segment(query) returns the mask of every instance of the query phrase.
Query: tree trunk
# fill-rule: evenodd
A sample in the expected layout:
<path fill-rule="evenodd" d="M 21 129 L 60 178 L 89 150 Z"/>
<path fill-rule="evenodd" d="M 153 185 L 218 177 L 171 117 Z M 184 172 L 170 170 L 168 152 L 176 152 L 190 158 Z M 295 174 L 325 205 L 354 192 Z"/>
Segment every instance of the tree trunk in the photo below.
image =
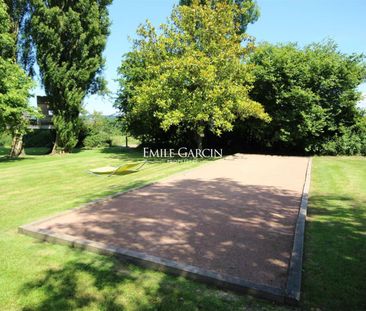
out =
<path fill-rule="evenodd" d="M 56 136 L 55 141 L 53 145 L 52 150 L 50 154 L 53 155 L 55 155 L 58 151 L 58 147 L 59 143 L 58 145 L 59 138 L 58 140 L 58 135 L 56 132 Z"/>
<path fill-rule="evenodd" d="M 13 137 L 11 150 L 10 153 L 10 157 L 15 158 L 19 157 L 19 156 L 24 154 L 23 139 L 23 135 L 21 134 L 15 134 Z"/>
<path fill-rule="evenodd" d="M 57 142 L 55 141 L 54 143 L 50 154 L 52 155 L 56 154 L 57 146 Z"/>
<path fill-rule="evenodd" d="M 195 140 L 197 148 L 198 149 L 202 150 L 201 149 L 203 148 L 203 144 L 202 141 L 203 143 L 204 134 L 202 134 L 196 133 L 195 136 Z"/>

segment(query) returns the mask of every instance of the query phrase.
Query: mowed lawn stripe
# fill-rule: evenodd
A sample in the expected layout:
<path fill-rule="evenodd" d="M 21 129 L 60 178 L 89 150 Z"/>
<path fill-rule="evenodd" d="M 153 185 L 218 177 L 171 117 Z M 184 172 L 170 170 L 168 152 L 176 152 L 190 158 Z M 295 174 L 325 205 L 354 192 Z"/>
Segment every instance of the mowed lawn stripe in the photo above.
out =
<path fill-rule="evenodd" d="M 339 310 L 366 310 L 366 183 L 366 158 L 358 157 L 315 157 L 314 162 L 308 219 L 306 230 L 303 299 L 304 309 Z"/>

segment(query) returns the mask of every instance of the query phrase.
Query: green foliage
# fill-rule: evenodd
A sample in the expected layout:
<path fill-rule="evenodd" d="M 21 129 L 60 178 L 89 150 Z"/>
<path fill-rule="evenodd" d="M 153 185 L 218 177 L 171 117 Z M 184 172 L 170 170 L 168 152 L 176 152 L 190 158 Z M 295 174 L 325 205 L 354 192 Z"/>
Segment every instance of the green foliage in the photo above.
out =
<path fill-rule="evenodd" d="M 218 3 L 222 2 L 232 4 L 236 4 L 240 9 L 245 8 L 245 10 L 238 13 L 235 17 L 235 21 L 240 24 L 239 30 L 242 34 L 246 31 L 248 24 L 253 23 L 258 20 L 259 16 L 259 9 L 257 4 L 255 0 L 200 0 L 199 3 L 203 5 L 207 4 L 215 7 Z M 192 0 L 180 0 L 180 5 L 192 5 L 194 1 Z"/>
<path fill-rule="evenodd" d="M 31 0 L 31 9 L 29 23 L 29 30 L 36 52 L 36 59 L 39 66 L 42 82 L 44 86 L 54 114 L 53 120 L 57 134 L 57 145 L 64 150 L 68 151 L 75 146 L 80 128 L 79 116 L 85 95 L 105 90 L 104 80 L 100 76 L 104 63 L 102 53 L 105 47 L 107 36 L 109 32 L 109 22 L 107 6 L 111 3 L 111 0 L 98 1 L 84 0 L 71 2 L 62 0 L 53 1 Z"/>
<path fill-rule="evenodd" d="M 26 132 L 29 123 L 28 116 L 31 115 L 38 115 L 34 108 L 30 107 L 28 101 L 30 89 L 33 87 L 33 83 L 29 77 L 27 77 L 25 73 L 17 64 L 10 60 L 6 60 L 0 56 L 0 130 L 4 131 L 7 130 L 13 135 Z"/>
<path fill-rule="evenodd" d="M 108 147 L 111 146 L 112 142 L 111 138 L 106 132 L 102 132 L 100 133 L 94 133 L 86 137 L 83 142 L 85 147 L 88 148 Z"/>
<path fill-rule="evenodd" d="M 15 43 L 14 38 L 11 33 L 11 21 L 6 9 L 7 9 L 7 7 L 4 2 L 3 0 L 0 0 L 0 53 L 0 57 L 8 59 L 12 58 L 13 55 L 15 50 Z"/>
<path fill-rule="evenodd" d="M 61 110 L 54 114 L 52 120 L 54 126 L 56 130 L 56 142 L 57 148 L 66 151 L 71 151 L 76 145 L 78 140 L 78 136 L 80 128 L 80 121 L 78 112 L 70 113 L 69 111 Z"/>
<path fill-rule="evenodd" d="M 346 55 L 339 52 L 336 45 L 332 41 L 319 44 L 312 44 L 302 49 L 295 44 L 277 45 L 263 44 L 259 46 L 251 57 L 251 61 L 255 66 L 256 81 L 251 92 L 253 99 L 263 104 L 267 113 L 272 117 L 272 122 L 268 124 L 257 122 L 251 123 L 251 130 L 261 142 L 261 144 L 276 148 L 280 146 L 284 149 L 295 149 L 302 152 L 323 153 L 332 149 L 344 153 L 359 153 L 359 145 L 356 131 L 351 133 L 349 129 L 357 124 L 362 112 L 356 107 L 361 95 L 357 90 L 357 86 L 363 82 L 366 76 L 366 68 L 362 55 Z M 351 144 L 347 147 L 346 141 Z"/>
<path fill-rule="evenodd" d="M 366 155 L 366 119 L 365 117 L 353 126 L 347 127 L 341 126 L 337 135 L 330 140 L 322 144 L 320 149 L 318 153 L 328 155 Z"/>
<path fill-rule="evenodd" d="M 28 101 L 30 95 L 30 91 L 33 86 L 33 82 L 15 62 L 13 53 L 15 49 L 15 40 L 11 33 L 11 22 L 6 10 L 5 4 L 3 0 L 0 0 L 0 42 L 1 46 L 0 53 L 0 132 L 8 131 L 12 136 L 22 134 L 26 132 L 29 121 L 29 116 L 38 116 L 37 112 L 33 108 L 29 106 Z"/>
<path fill-rule="evenodd" d="M 104 147 L 113 145 L 113 143 L 116 143 L 116 137 L 121 134 L 121 130 L 117 120 L 104 116 L 100 112 L 95 112 L 89 116 L 84 116 L 83 121 L 84 125 L 85 137 L 83 140 L 83 145 L 88 148 Z"/>
<path fill-rule="evenodd" d="M 245 8 L 241 9 L 234 4 L 218 3 L 214 8 L 207 5 L 200 5 L 195 0 L 191 6 L 181 6 L 174 9 L 168 23 L 162 26 L 159 35 L 149 22 L 138 29 L 139 38 L 135 40 L 133 50 L 126 55 L 119 69 L 120 79 L 120 95 L 115 105 L 122 110 L 129 132 L 138 137 L 159 134 L 163 131 L 171 134 L 190 131 L 201 136 L 206 130 L 218 135 L 233 129 L 233 123 L 237 118 L 245 119 L 251 116 L 265 120 L 269 119 L 262 106 L 248 97 L 254 79 L 250 65 L 246 65 L 245 58 L 252 49 L 253 45 L 249 37 L 238 32 L 240 25 L 233 19 L 238 13 L 245 13 Z"/>
<path fill-rule="evenodd" d="M 21 54 L 24 47 L 23 42 L 25 38 L 24 33 L 24 27 L 26 18 L 28 11 L 29 6 L 28 5 L 29 0 L 3 0 L 5 4 L 8 15 L 10 19 L 10 32 L 12 37 L 15 42 L 15 44 L 12 50 L 12 56 L 15 59 L 20 59 Z"/>

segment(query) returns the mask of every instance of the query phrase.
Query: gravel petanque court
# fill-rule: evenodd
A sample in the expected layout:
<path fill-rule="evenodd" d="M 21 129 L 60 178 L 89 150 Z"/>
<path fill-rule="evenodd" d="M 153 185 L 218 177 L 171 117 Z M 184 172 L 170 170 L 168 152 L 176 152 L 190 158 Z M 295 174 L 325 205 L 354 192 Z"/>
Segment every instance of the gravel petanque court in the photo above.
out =
<path fill-rule="evenodd" d="M 263 285 L 283 291 L 286 286 L 289 265 L 294 239 L 295 228 L 309 159 L 305 157 L 294 157 L 239 154 L 205 164 L 193 170 L 178 174 L 157 183 L 110 198 L 24 227 L 23 233 L 35 232 L 88 243 L 97 242 L 105 245 L 139 252 L 136 254 L 149 255 L 175 262 L 179 264 L 192 266 L 224 276 L 239 278 L 252 284 Z"/>

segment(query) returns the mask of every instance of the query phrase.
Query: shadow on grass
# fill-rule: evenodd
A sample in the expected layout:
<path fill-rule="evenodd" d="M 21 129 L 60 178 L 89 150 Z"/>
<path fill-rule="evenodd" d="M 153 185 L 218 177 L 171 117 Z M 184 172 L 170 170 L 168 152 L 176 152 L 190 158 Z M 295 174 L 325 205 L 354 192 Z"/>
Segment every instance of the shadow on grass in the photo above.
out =
<path fill-rule="evenodd" d="M 48 269 L 38 280 L 25 284 L 21 291 L 21 295 L 26 295 L 35 291 L 43 294 L 41 299 L 34 306 L 27 306 L 22 310 L 71 310 L 82 307 L 91 306 L 97 302 L 99 306 L 104 306 L 114 310 L 122 310 L 122 308 L 117 308 L 117 304 L 113 300 L 106 297 L 99 297 L 98 292 L 109 287 L 116 288 L 119 280 L 123 282 L 132 279 L 128 276 L 123 276 L 115 271 L 113 259 L 105 258 L 98 258 L 97 260 L 89 261 L 69 261 L 61 268 Z M 87 285 L 94 288 L 89 292 L 85 285 Z M 113 292 L 110 296 L 113 297 Z"/>
<path fill-rule="evenodd" d="M 43 147 L 35 147 L 33 148 L 25 148 L 25 154 L 28 155 L 46 155 L 50 153 L 52 149 L 51 148 Z"/>
<path fill-rule="evenodd" d="M 141 311 L 156 310 L 241 310 L 244 302 L 244 298 L 228 293 L 207 288 L 205 285 L 194 283 L 183 278 L 173 277 L 160 272 L 155 272 L 138 268 L 117 258 L 98 256 L 94 256 L 90 259 L 83 259 L 68 261 L 62 267 L 46 270 L 41 277 L 24 285 L 19 293 L 25 298 L 33 294 L 39 297 L 37 302 L 29 302 L 33 300 L 25 299 L 26 303 L 22 310 L 34 311 L 69 310 L 81 309 L 86 310 L 137 310 Z M 255 301 L 251 298 L 245 298 L 246 306 L 257 306 L 261 310 L 272 310 L 271 304 L 259 301 Z"/>
<path fill-rule="evenodd" d="M 5 156 L 0 156 L 0 163 L 12 163 L 28 160 L 30 160 L 34 158 L 24 157 L 20 157 L 16 158 L 10 157 L 7 155 Z"/>
<path fill-rule="evenodd" d="M 0 148 L 0 163 L 3 162 L 16 162 L 33 159 L 32 157 L 26 157 L 28 156 L 32 156 L 45 155 L 49 154 L 50 150 L 49 148 L 37 147 L 33 148 L 25 148 L 25 155 L 22 155 L 16 158 L 9 157 L 8 155 L 11 149 L 7 148 Z"/>
<path fill-rule="evenodd" d="M 309 216 L 306 231 L 303 292 L 304 290 L 303 304 L 306 309 L 317 308 L 324 310 L 366 310 L 366 282 L 366 201 L 356 199 L 350 196 L 334 195 L 315 195 L 310 197 Z"/>

